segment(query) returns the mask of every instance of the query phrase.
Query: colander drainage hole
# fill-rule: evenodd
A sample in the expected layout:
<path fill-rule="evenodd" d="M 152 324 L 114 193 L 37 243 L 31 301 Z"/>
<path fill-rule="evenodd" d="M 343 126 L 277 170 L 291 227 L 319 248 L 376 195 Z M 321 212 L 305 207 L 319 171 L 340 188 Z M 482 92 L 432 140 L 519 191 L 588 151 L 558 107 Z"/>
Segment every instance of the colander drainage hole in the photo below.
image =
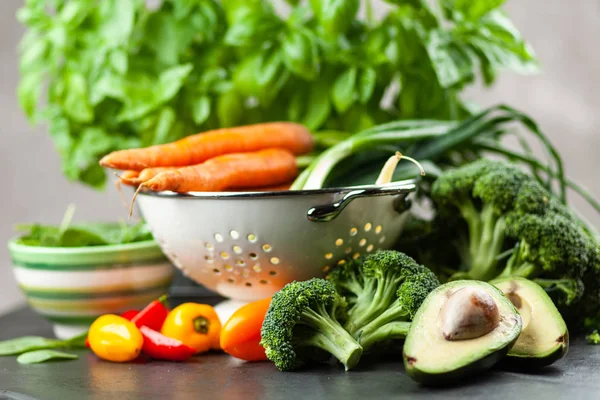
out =
<path fill-rule="evenodd" d="M 272 250 L 272 246 L 269 244 L 264 244 L 262 247 L 263 251 L 268 252 L 270 252 Z"/>
<path fill-rule="evenodd" d="M 223 236 L 221 234 L 217 233 L 214 236 L 215 240 L 220 243 L 223 242 Z"/>
<path fill-rule="evenodd" d="M 386 238 L 387 237 L 383 236 L 379 239 L 379 243 L 383 243 L 386 239 Z"/>
<path fill-rule="evenodd" d="M 374 248 L 373 244 L 369 244 L 366 249 L 367 252 L 372 252 Z"/>
<path fill-rule="evenodd" d="M 208 242 L 205 243 L 205 248 L 209 251 L 214 251 L 214 245 L 212 243 Z"/>
<path fill-rule="evenodd" d="M 268 275 L 275 276 L 277 275 L 277 271 L 272 270 L 268 273 L 270 274 Z"/>
<path fill-rule="evenodd" d="M 378 234 L 380 234 L 382 230 L 382 226 L 381 225 L 377 225 L 375 229 L 375 233 Z"/>
<path fill-rule="evenodd" d="M 235 279 L 231 278 L 228 278 L 227 281 L 229 283 L 235 283 Z"/>
<path fill-rule="evenodd" d="M 272 257 L 270 260 L 271 264 L 275 265 L 279 264 L 280 260 L 278 257 Z"/>
<path fill-rule="evenodd" d="M 372 224 L 369 222 L 365 224 L 364 229 L 365 232 L 369 232 L 372 228 Z"/>
<path fill-rule="evenodd" d="M 365 246 L 367 242 L 366 238 L 362 238 L 359 242 L 359 246 L 363 247 Z"/>
<path fill-rule="evenodd" d="M 327 265 L 323 267 L 322 270 L 322 271 L 326 273 L 327 272 L 332 268 L 328 265 Z"/>
<path fill-rule="evenodd" d="M 240 259 L 237 259 L 236 262 L 235 262 L 238 267 L 244 267 L 246 265 L 244 260 Z"/>
<path fill-rule="evenodd" d="M 235 240 L 239 238 L 239 233 L 235 230 L 231 230 L 230 233 L 231 238 Z"/>
<path fill-rule="evenodd" d="M 349 247 L 345 249 L 345 253 L 348 254 L 350 254 L 352 252 L 352 248 L 350 247 Z"/>
<path fill-rule="evenodd" d="M 233 269 L 233 267 L 231 265 L 227 264 L 224 268 L 228 271 L 232 271 Z"/>
<path fill-rule="evenodd" d="M 219 269 L 215 268 L 214 267 L 213 272 L 218 275 L 221 273 Z"/>
<path fill-rule="evenodd" d="M 350 230 L 350 236 L 354 236 L 358 233 L 358 229 L 356 227 L 352 227 Z"/>
<path fill-rule="evenodd" d="M 241 254 L 243 250 L 242 249 L 240 246 L 236 245 L 235 244 L 232 248 L 233 252 L 237 254 Z"/>
<path fill-rule="evenodd" d="M 358 253 L 353 254 L 352 258 L 355 260 L 359 258 L 360 257 L 360 253 L 356 252 Z"/>
<path fill-rule="evenodd" d="M 252 285 L 252 283 L 248 282 L 246 282 L 245 285 L 247 287 L 251 287 Z"/>
<path fill-rule="evenodd" d="M 258 264 L 257 264 L 253 266 L 253 270 L 258 273 L 262 271 L 262 269 L 260 265 Z"/>
<path fill-rule="evenodd" d="M 342 238 L 338 238 L 337 240 L 336 238 L 335 245 L 339 247 L 339 246 L 343 245 L 344 242 Z"/>
<path fill-rule="evenodd" d="M 346 261 L 342 259 L 343 260 L 339 260 L 337 264 L 339 265 L 343 265 L 347 262 Z"/>
<path fill-rule="evenodd" d="M 253 253 L 249 253 L 249 257 L 253 260 L 259 259 L 258 258 L 258 257 L 256 253 L 252 252 Z"/>
<path fill-rule="evenodd" d="M 260 284 L 268 284 L 268 281 L 263 279 L 264 280 L 260 280 Z"/>
<path fill-rule="evenodd" d="M 329 260 L 333 258 L 333 254 L 330 252 L 325 254 L 325 259 L 328 259 Z"/>
<path fill-rule="evenodd" d="M 251 233 L 247 235 L 247 240 L 252 243 L 255 243 L 257 240 L 257 236 L 254 234 Z"/>
<path fill-rule="evenodd" d="M 228 253 L 223 251 L 223 252 L 220 253 L 221 258 L 225 260 L 229 258 L 229 254 Z"/>

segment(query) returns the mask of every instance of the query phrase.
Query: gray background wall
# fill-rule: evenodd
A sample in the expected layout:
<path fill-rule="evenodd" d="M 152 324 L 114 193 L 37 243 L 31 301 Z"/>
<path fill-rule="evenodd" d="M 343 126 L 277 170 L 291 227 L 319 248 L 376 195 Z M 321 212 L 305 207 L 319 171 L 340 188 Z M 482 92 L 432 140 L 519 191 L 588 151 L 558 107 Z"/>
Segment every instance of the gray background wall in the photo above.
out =
<path fill-rule="evenodd" d="M 598 154 L 600 143 L 600 57 L 596 40 L 600 37 L 600 0 L 538 0 L 518 1 L 508 1 L 507 9 L 514 22 L 532 44 L 543 64 L 543 73 L 529 78 L 504 74 L 493 90 L 470 89 L 468 96 L 485 106 L 503 102 L 521 109 L 532 115 L 559 148 L 564 157 L 568 174 L 587 186 L 595 196 L 600 197 L 600 182 L 596 177 L 600 161 Z M 22 2 L 15 0 L 0 0 L 0 168 L 3 178 L 0 190 L 0 314 L 24 301 L 10 271 L 10 262 L 5 243 L 13 234 L 13 225 L 18 222 L 38 221 L 48 223 L 59 223 L 68 202 L 77 203 L 76 219 L 112 220 L 126 215 L 116 192 L 111 186 L 105 193 L 97 193 L 80 185 L 68 183 L 61 175 L 58 158 L 48 135 L 43 127 L 33 128 L 27 124 L 17 104 L 15 90 L 18 79 L 16 47 L 23 31 L 13 16 Z M 599 228 L 600 218 L 575 197 L 573 203 Z"/>

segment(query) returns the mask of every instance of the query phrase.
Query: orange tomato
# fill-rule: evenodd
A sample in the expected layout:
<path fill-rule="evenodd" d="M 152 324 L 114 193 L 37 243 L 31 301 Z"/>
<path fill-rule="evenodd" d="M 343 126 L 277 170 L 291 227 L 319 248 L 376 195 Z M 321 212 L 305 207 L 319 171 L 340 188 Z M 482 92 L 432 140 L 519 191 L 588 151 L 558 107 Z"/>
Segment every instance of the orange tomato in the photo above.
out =
<path fill-rule="evenodd" d="M 237 310 L 222 327 L 220 338 L 220 347 L 227 353 L 234 357 L 248 361 L 261 361 L 267 359 L 264 348 L 259 344 L 261 339 L 261 328 L 266 314 L 271 302 L 271 297 L 250 303 Z"/>

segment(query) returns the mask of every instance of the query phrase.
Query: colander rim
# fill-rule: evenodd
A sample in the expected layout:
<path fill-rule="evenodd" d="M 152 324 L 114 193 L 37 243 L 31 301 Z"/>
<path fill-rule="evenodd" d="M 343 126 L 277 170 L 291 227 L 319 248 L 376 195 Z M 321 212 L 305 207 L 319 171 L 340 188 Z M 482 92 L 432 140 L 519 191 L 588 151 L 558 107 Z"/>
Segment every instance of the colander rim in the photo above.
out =
<path fill-rule="evenodd" d="M 241 192 L 195 192 L 179 193 L 168 191 L 160 191 L 140 190 L 139 195 L 142 196 L 163 197 L 168 198 L 193 200 L 223 198 L 229 199 L 287 197 L 313 195 L 325 194 L 346 193 L 358 190 L 373 190 L 375 194 L 378 190 L 399 188 L 400 193 L 410 193 L 415 191 L 420 178 L 413 178 L 381 185 L 362 185 L 331 188 L 293 190 L 254 192 L 249 191 Z"/>

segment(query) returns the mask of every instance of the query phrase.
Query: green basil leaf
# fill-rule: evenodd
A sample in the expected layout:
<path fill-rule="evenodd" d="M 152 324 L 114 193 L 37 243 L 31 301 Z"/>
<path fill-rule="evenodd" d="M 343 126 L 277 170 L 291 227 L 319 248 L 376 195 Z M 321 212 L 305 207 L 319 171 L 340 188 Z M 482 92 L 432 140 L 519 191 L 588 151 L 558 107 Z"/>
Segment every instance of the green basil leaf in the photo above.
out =
<path fill-rule="evenodd" d="M 300 122 L 305 110 L 307 103 L 307 99 L 306 94 L 304 90 L 296 90 L 291 96 L 287 110 L 287 116 L 290 121 Z"/>
<path fill-rule="evenodd" d="M 0 341 L 0 356 L 16 355 L 35 350 L 60 347 L 63 342 L 59 340 L 52 339 L 36 336 L 26 336 L 18 338 Z"/>
<path fill-rule="evenodd" d="M 310 4 L 316 17 L 327 35 L 339 35 L 345 33 L 355 19 L 360 7 L 360 0 L 310 0 Z"/>
<path fill-rule="evenodd" d="M 180 57 L 190 45 L 197 33 L 194 29 L 192 25 L 178 20 L 170 13 L 162 12 L 158 12 L 151 15 L 146 23 L 146 45 L 153 50 L 156 56 L 164 65 L 173 66 L 179 62 Z"/>
<path fill-rule="evenodd" d="M 469 53 L 459 44 L 453 41 L 450 35 L 440 30 L 435 30 L 430 33 L 426 40 L 427 53 L 437 76 L 440 85 L 445 88 L 451 87 L 474 79 L 474 65 Z"/>
<path fill-rule="evenodd" d="M 228 127 L 238 125 L 242 120 L 245 110 L 243 100 L 238 93 L 234 91 L 227 92 L 219 97 L 217 103 L 217 113 L 221 127 Z"/>
<path fill-rule="evenodd" d="M 40 363 L 53 360 L 61 360 L 76 359 L 79 357 L 75 354 L 72 354 L 60 351 L 52 350 L 38 350 L 36 351 L 28 352 L 20 355 L 17 359 L 18 364 L 33 364 Z"/>
<path fill-rule="evenodd" d="M 354 99 L 357 74 L 357 68 L 354 67 L 349 68 L 337 78 L 333 86 L 332 93 L 332 100 L 335 107 L 339 113 L 345 112 L 354 102 L 355 98 Z"/>
<path fill-rule="evenodd" d="M 98 20 L 100 23 L 100 34 L 104 43 L 107 47 L 116 47 L 127 44 L 133 31 L 135 19 L 136 3 L 137 0 L 102 0 L 95 9 L 98 15 Z"/>
<path fill-rule="evenodd" d="M 64 100 L 64 107 L 65 111 L 74 121 L 82 123 L 88 123 L 92 121 L 94 117 L 93 109 L 89 103 L 87 82 L 85 78 L 82 74 L 75 72 L 71 72 L 66 74 L 66 94 Z"/>
<path fill-rule="evenodd" d="M 493 10 L 499 8 L 506 0 L 479 0 L 475 1 L 471 0 L 443 0 L 442 5 L 448 10 L 454 13 L 459 13 L 465 18 L 473 21 L 477 20 Z"/>
<path fill-rule="evenodd" d="M 306 108 L 307 108 L 305 116 L 301 121 L 308 129 L 314 131 L 321 127 L 327 119 L 331 111 L 331 106 L 330 97 L 328 96 L 330 85 L 323 77 L 319 82 L 311 87 Z"/>
<path fill-rule="evenodd" d="M 109 56 L 109 60 L 110 64 L 114 70 L 120 74 L 126 74 L 128 67 L 128 56 L 126 51 L 122 49 L 116 49 L 111 52 Z"/>
<path fill-rule="evenodd" d="M 18 97 L 20 106 L 30 120 L 34 121 L 37 106 L 43 86 L 44 79 L 44 75 L 42 71 L 34 72 L 30 72 L 22 77 L 18 85 Z"/>
<path fill-rule="evenodd" d="M 287 68 L 291 71 L 307 80 L 311 80 L 315 79 L 319 71 L 319 61 L 317 45 L 312 37 L 308 34 L 302 31 L 292 31 L 287 34 L 284 39 L 282 44 L 283 60 Z"/>
<path fill-rule="evenodd" d="M 179 91 L 183 85 L 183 84 L 193 69 L 193 64 L 185 64 L 183 65 L 176 66 L 165 71 L 160 75 L 158 84 L 157 99 L 160 104 L 171 100 Z"/>
<path fill-rule="evenodd" d="M 153 145 L 163 144 L 172 141 L 171 131 L 176 121 L 176 115 L 174 110 L 170 107 L 164 107 L 159 113 L 153 143 Z"/>
<path fill-rule="evenodd" d="M 73 2 L 69 2 L 64 5 L 61 9 L 59 14 L 59 18 L 61 22 L 65 24 L 68 29 L 75 29 L 82 23 L 91 7 L 92 2 L 88 0 L 82 0 L 84 1 Z"/>
<path fill-rule="evenodd" d="M 197 125 L 203 124 L 208 118 L 210 114 L 211 108 L 210 96 L 203 95 L 193 100 L 192 105 L 192 113 L 194 121 Z"/>
<path fill-rule="evenodd" d="M 358 98 L 361 103 L 365 104 L 369 101 L 373 94 L 375 88 L 376 82 L 376 71 L 372 68 L 366 68 L 361 71 L 358 80 Z"/>
<path fill-rule="evenodd" d="M 106 70 L 100 76 L 97 81 L 93 83 L 90 89 L 90 102 L 92 106 L 96 106 L 106 98 L 108 97 L 124 101 L 126 96 L 124 88 L 124 81 L 122 77 L 117 75 L 111 71 Z"/>
<path fill-rule="evenodd" d="M 44 38 L 39 38 L 28 43 L 27 46 L 23 46 L 21 50 L 20 65 L 20 70 L 25 73 L 30 72 L 37 72 L 47 68 L 46 61 L 50 48 L 48 41 Z"/>

